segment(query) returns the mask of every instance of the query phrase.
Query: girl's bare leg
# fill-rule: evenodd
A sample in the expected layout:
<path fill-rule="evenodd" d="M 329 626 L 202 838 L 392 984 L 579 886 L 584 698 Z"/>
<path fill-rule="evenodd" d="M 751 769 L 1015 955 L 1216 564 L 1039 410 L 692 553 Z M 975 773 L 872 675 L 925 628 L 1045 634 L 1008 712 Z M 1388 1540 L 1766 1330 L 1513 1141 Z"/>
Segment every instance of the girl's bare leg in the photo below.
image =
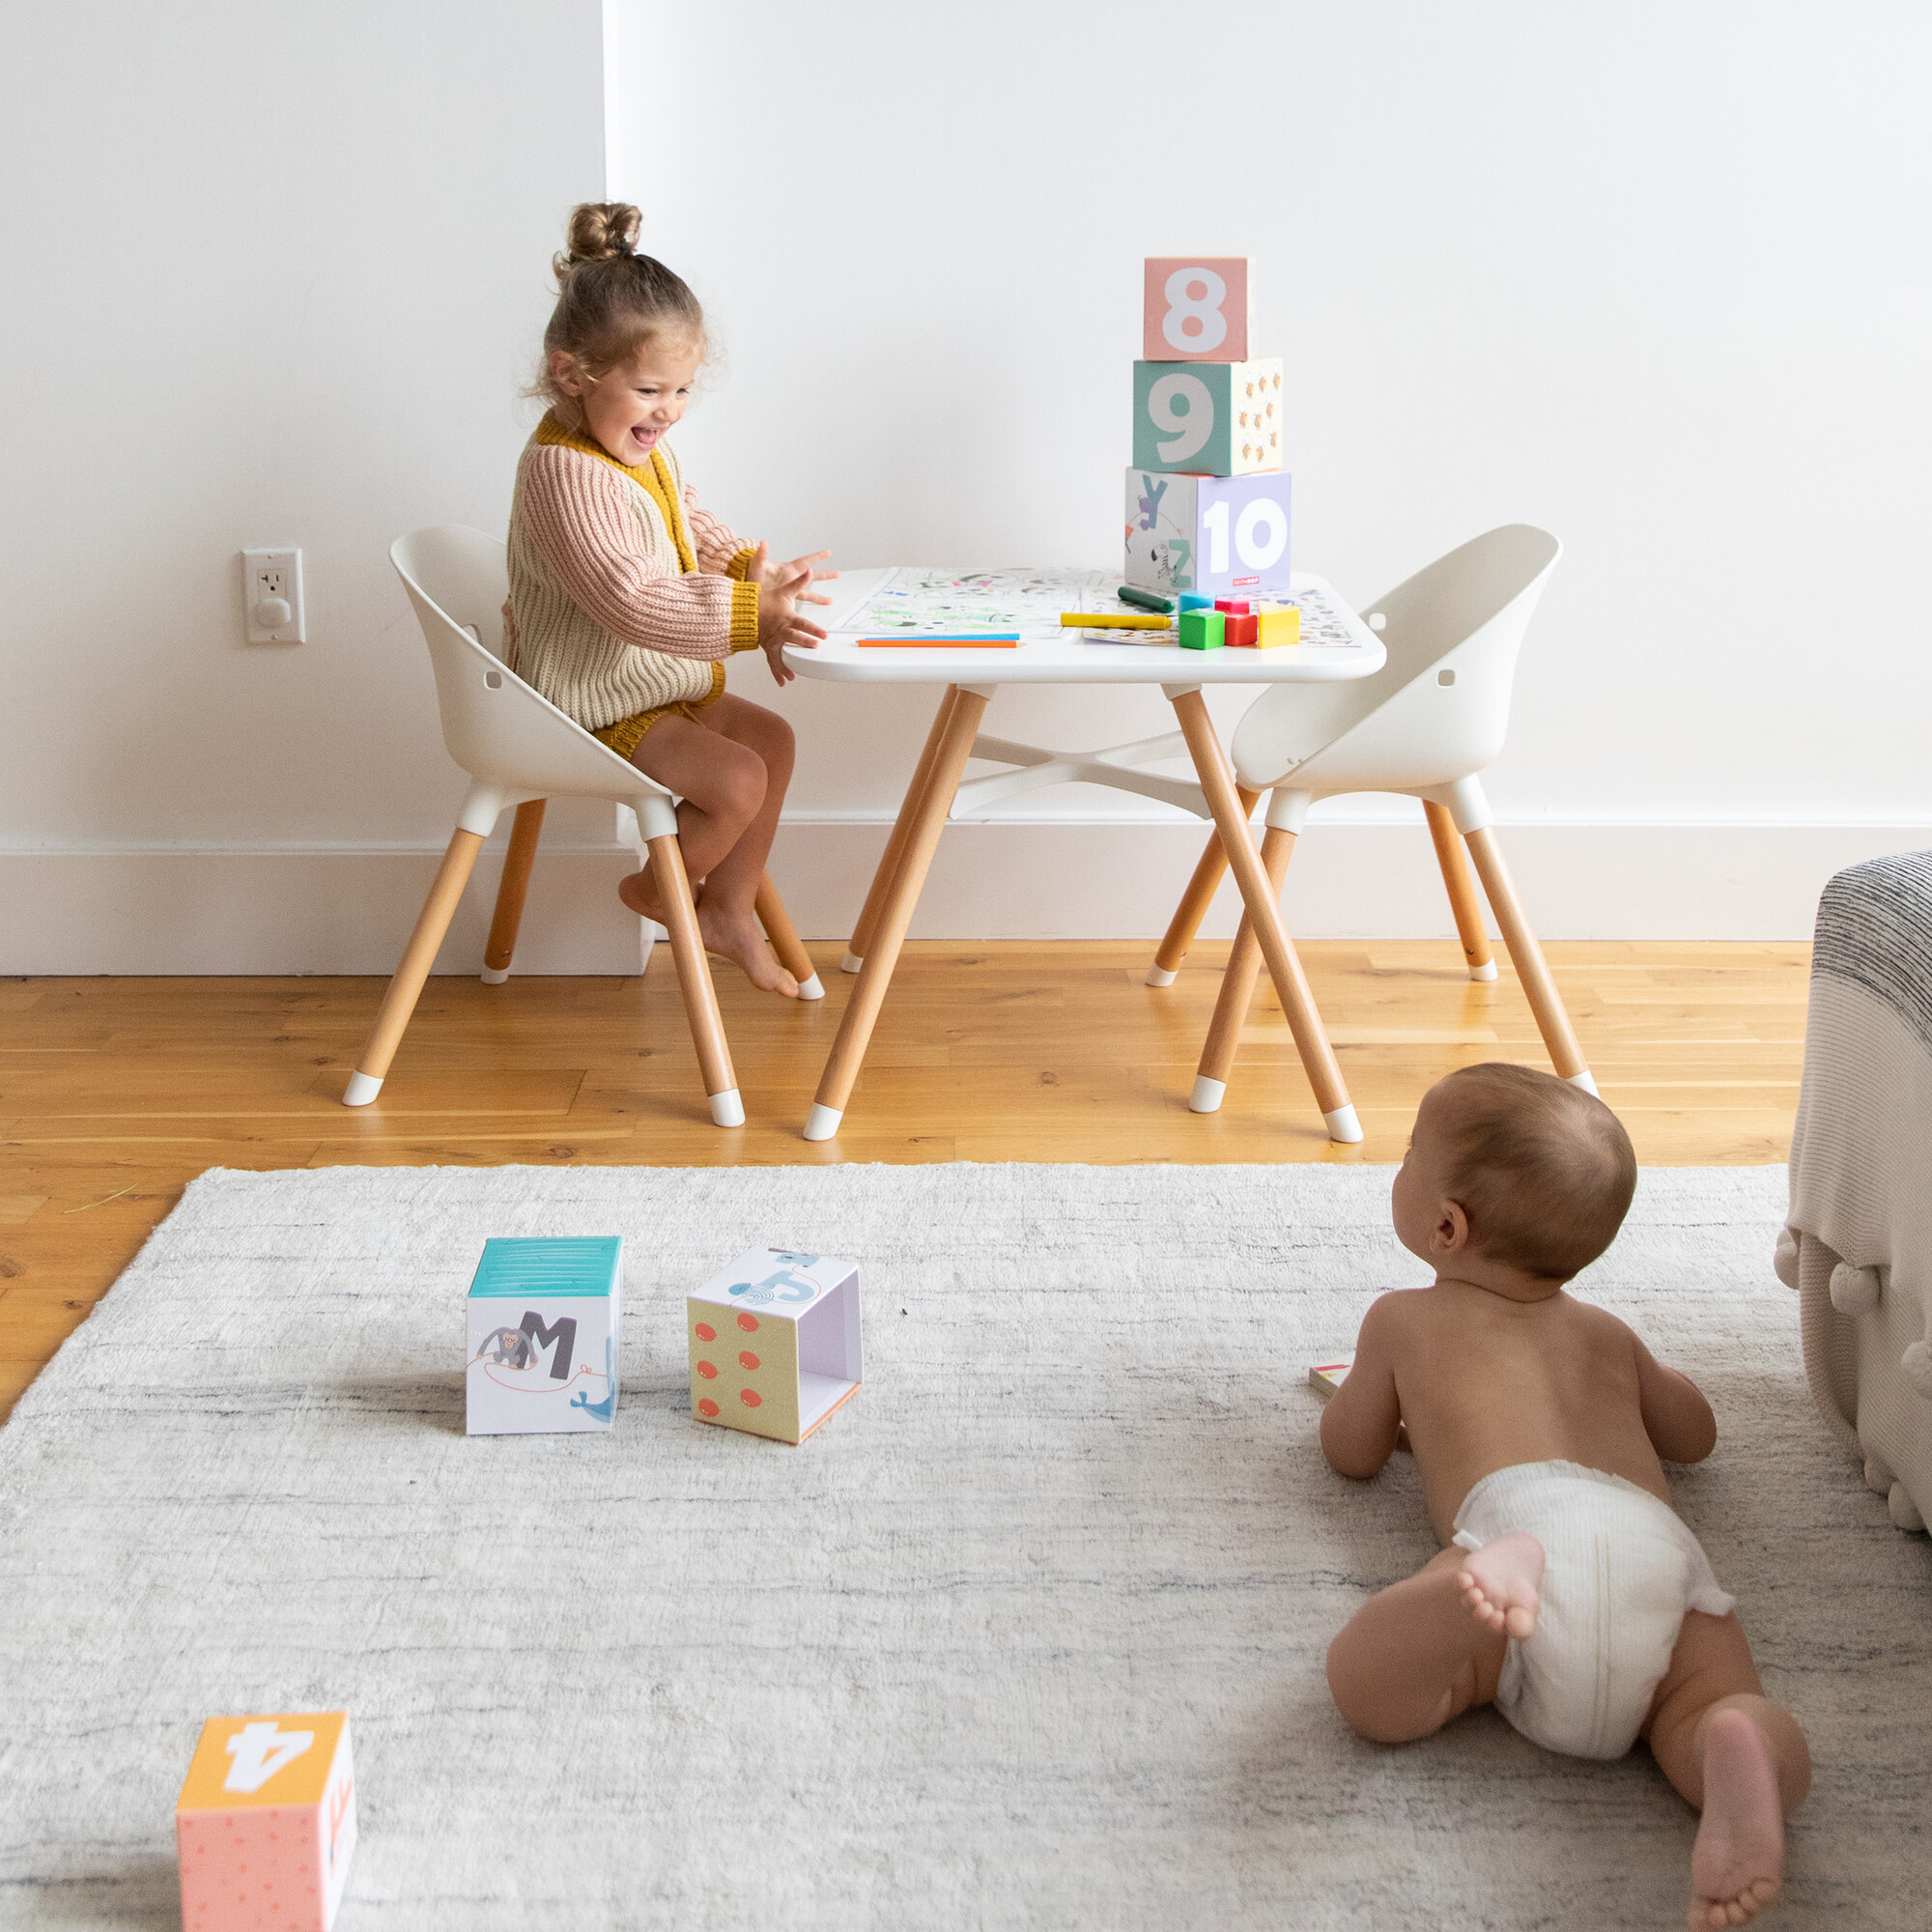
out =
<path fill-rule="evenodd" d="M 1455 1547 L 1440 1553 L 1414 1576 L 1377 1593 L 1336 1636 L 1327 1653 L 1327 1678 L 1338 1708 L 1354 1731 L 1378 1742 L 1402 1743 L 1429 1735 L 1469 1708 L 1492 1700 L 1506 1652 L 1506 1637 L 1473 1612 L 1461 1578 L 1470 1558 Z"/>
<path fill-rule="evenodd" d="M 1737 1616 L 1718 1618 L 1693 1611 L 1687 1613 L 1665 1676 L 1657 1692 L 1644 1729 L 1654 1755 L 1675 1789 L 1703 1813 L 1692 1856 L 1690 1932 L 1740 1925 L 1756 1917 L 1780 1888 L 1783 1863 L 1783 1818 L 1801 1804 L 1810 1785 L 1810 1760 L 1804 1735 L 1789 1713 L 1766 1699 Z"/>
<path fill-rule="evenodd" d="M 739 963 L 755 985 L 796 998 L 798 981 L 774 959 L 752 909 L 791 772 L 794 737 L 784 719 L 727 694 L 701 714 L 704 725 L 675 713 L 660 719 L 643 736 L 631 759 L 639 770 L 679 795 L 679 838 L 688 874 L 705 882 L 696 899 L 699 927 L 706 949 Z M 628 878 L 618 887 L 625 903 L 642 916 L 662 921 L 660 896 L 647 871 Z"/>

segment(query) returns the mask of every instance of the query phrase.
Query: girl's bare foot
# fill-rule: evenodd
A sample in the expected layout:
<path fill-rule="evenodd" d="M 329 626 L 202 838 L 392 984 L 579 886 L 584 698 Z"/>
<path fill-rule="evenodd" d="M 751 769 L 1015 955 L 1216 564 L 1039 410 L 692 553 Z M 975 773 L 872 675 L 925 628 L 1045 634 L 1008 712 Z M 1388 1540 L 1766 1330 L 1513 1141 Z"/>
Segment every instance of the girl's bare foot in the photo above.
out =
<path fill-rule="evenodd" d="M 1500 1537 L 1468 1555 L 1457 1577 L 1466 1606 L 1478 1621 L 1494 1631 L 1520 1640 L 1533 1633 L 1540 1605 L 1539 1592 L 1546 1562 L 1544 1548 L 1536 1537 L 1526 1532 L 1516 1532 Z"/>
<path fill-rule="evenodd" d="M 794 1000 L 799 996 L 799 981 L 777 961 L 752 911 L 728 912 L 700 900 L 697 909 L 699 931 L 707 951 L 739 965 L 753 985 Z"/>
<path fill-rule="evenodd" d="M 1741 1925 L 1755 1918 L 1776 1895 L 1782 1881 L 1783 1840 L 1781 1806 L 1776 1768 L 1769 1744 L 1758 1725 L 1744 1709 L 1721 1708 L 1712 1712 L 1704 1727 L 1702 1817 L 1692 1855 L 1692 1899 L 1688 1916 L 1689 1932 Z"/>
<path fill-rule="evenodd" d="M 661 925 L 667 925 L 666 915 L 650 871 L 648 867 L 621 879 L 617 888 L 619 897 L 631 911 Z"/>

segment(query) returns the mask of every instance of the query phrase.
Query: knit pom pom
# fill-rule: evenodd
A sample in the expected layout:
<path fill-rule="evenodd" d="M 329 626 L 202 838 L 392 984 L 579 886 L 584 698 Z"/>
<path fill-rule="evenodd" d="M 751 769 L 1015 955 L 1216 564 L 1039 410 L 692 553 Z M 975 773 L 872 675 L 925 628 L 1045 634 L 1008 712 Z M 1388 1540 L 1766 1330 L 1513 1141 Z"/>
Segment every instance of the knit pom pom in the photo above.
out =
<path fill-rule="evenodd" d="M 1855 1317 L 1869 1313 L 1878 1306 L 1881 1293 L 1880 1277 L 1875 1269 L 1840 1263 L 1833 1268 L 1829 1285 L 1830 1297 L 1834 1308 L 1844 1315 Z"/>

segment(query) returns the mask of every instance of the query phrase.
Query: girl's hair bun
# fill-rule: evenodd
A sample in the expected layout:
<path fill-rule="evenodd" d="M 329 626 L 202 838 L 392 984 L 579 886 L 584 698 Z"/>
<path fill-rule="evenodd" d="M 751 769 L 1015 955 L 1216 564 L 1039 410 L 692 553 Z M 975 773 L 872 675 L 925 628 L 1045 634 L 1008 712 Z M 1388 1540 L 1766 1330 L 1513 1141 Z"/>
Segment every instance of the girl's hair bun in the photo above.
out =
<path fill-rule="evenodd" d="M 628 204 L 581 204 L 572 210 L 567 224 L 567 254 L 557 265 L 559 273 L 566 267 L 633 255 L 641 218 L 639 209 Z"/>

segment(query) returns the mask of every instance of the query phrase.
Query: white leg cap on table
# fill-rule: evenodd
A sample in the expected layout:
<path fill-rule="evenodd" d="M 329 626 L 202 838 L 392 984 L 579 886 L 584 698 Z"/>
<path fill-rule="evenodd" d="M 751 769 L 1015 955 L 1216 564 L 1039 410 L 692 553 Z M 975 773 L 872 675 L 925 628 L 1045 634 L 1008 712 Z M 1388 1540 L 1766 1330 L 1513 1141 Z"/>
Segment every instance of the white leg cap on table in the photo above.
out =
<path fill-rule="evenodd" d="M 810 1142 L 824 1141 L 835 1137 L 842 1118 L 842 1111 L 814 1102 L 804 1131 L 804 1138 Z"/>
<path fill-rule="evenodd" d="M 1155 964 L 1150 967 L 1145 977 L 1145 983 L 1151 987 L 1165 987 L 1174 983 L 1178 976 L 1176 971 L 1164 969 Z"/>
<path fill-rule="evenodd" d="M 1472 980 L 1483 982 L 1494 981 L 1498 977 L 1498 970 L 1496 962 L 1492 959 L 1480 965 L 1469 967 L 1469 976 Z"/>
<path fill-rule="evenodd" d="M 382 1078 L 371 1076 L 358 1070 L 352 1073 L 343 1097 L 343 1105 L 354 1107 L 362 1106 L 370 1103 L 377 1097 L 384 1083 Z"/>
<path fill-rule="evenodd" d="M 848 950 L 843 955 L 840 966 L 841 973 L 856 974 L 863 970 L 864 958 Z"/>
<path fill-rule="evenodd" d="M 739 1089 L 731 1089 L 709 1096 L 709 1105 L 714 1123 L 721 1127 L 732 1127 L 744 1125 L 746 1117 Z"/>
<path fill-rule="evenodd" d="M 1189 1110 L 1198 1113 L 1210 1113 L 1220 1110 L 1226 1090 L 1226 1083 L 1204 1075 L 1197 1075 L 1189 1101 Z"/>
<path fill-rule="evenodd" d="M 801 1001 L 816 1001 L 824 998 L 824 987 L 818 975 L 814 972 L 806 980 L 800 982 L 798 996 Z"/>
<path fill-rule="evenodd" d="M 1331 1141 L 1344 1144 L 1358 1144 L 1364 1137 L 1354 1106 L 1350 1104 L 1324 1114 L 1323 1117 Z"/>
<path fill-rule="evenodd" d="M 497 985 L 506 982 L 510 975 L 510 970 L 507 966 L 500 969 L 494 969 L 486 966 L 481 970 L 480 977 L 482 983 L 490 985 Z"/>
<path fill-rule="evenodd" d="M 1591 1072 L 1587 1069 L 1569 1077 L 1569 1084 L 1574 1084 L 1593 1095 L 1599 1095 L 1599 1090 Z"/>

